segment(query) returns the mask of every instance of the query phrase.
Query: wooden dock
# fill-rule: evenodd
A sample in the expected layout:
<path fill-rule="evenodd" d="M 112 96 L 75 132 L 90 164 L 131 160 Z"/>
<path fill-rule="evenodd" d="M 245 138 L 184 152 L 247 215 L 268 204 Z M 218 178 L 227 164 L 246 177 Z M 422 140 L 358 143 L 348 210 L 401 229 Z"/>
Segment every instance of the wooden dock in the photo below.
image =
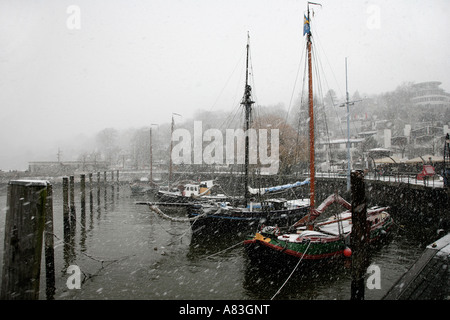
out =
<path fill-rule="evenodd" d="M 450 280 L 449 273 L 450 251 L 450 233 L 431 244 L 428 245 L 420 258 L 414 264 L 394 285 L 383 298 L 385 300 L 446 300 L 450 299 Z"/>

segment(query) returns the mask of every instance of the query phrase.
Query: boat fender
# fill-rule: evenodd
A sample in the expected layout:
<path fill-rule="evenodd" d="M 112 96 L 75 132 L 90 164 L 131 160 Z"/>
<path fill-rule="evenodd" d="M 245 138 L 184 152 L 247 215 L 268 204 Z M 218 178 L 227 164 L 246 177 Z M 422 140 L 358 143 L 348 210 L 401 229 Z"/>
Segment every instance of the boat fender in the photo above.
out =
<path fill-rule="evenodd" d="M 344 256 L 346 257 L 350 257 L 352 254 L 352 250 L 348 247 L 346 247 L 343 252 Z"/>

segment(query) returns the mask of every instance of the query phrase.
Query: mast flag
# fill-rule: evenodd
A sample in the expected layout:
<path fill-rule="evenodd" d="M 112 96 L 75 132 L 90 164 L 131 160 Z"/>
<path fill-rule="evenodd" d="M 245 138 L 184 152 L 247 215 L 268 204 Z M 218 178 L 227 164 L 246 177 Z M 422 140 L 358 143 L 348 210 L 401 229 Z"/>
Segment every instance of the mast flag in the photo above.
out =
<path fill-rule="evenodd" d="M 307 34 L 310 34 L 310 29 L 309 20 L 307 16 L 305 14 L 304 19 L 304 23 L 303 36 Z"/>

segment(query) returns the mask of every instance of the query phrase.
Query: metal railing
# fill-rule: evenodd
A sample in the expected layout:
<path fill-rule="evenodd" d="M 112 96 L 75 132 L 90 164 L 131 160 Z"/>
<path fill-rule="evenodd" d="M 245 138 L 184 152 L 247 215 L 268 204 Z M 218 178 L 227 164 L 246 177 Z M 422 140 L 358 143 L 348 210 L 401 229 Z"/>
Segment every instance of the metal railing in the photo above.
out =
<path fill-rule="evenodd" d="M 372 180 L 390 182 L 401 182 L 414 185 L 421 185 L 429 187 L 438 188 L 443 188 L 444 184 L 442 176 L 438 174 L 432 175 L 434 176 L 425 177 L 421 180 L 417 179 L 418 173 L 402 172 L 389 172 L 381 174 L 374 172 L 365 172 L 365 179 Z M 342 179 L 346 179 L 346 173 L 336 172 L 317 172 L 316 175 L 318 177 L 327 178 Z"/>

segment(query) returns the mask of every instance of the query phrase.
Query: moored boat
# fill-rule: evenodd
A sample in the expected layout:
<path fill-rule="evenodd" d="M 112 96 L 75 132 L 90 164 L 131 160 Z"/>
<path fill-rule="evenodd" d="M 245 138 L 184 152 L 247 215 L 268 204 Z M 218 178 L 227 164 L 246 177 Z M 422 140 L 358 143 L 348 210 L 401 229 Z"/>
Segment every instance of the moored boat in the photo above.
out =
<path fill-rule="evenodd" d="M 210 233 L 215 234 L 220 231 L 229 231 L 233 232 L 240 231 L 251 228 L 253 231 L 261 223 L 274 223 L 280 225 L 291 225 L 307 214 L 309 206 L 309 199 L 301 199 L 287 200 L 282 198 L 262 199 L 268 195 L 300 187 L 309 183 L 309 179 L 289 184 L 266 188 L 253 188 L 249 187 L 249 135 L 246 133 L 245 142 L 244 186 L 243 204 L 239 205 L 228 203 L 199 204 L 191 206 L 187 212 L 194 230 L 201 230 L 206 234 Z M 249 84 L 248 78 L 249 74 L 249 51 L 250 45 L 248 36 L 248 41 L 246 47 L 246 77 L 244 93 L 241 103 L 245 110 L 244 128 L 245 132 L 249 132 L 251 125 L 252 104 L 256 103 L 252 100 L 252 88 Z M 254 198 L 261 199 L 258 203 Z"/>
<path fill-rule="evenodd" d="M 174 184 L 170 187 L 160 187 L 157 192 L 157 196 L 160 202 L 171 202 L 178 203 L 213 201 L 229 201 L 230 197 L 222 193 L 213 192 L 214 187 L 217 187 L 211 179 L 206 181 L 196 182 L 189 182 Z"/>
<path fill-rule="evenodd" d="M 309 205 L 308 199 L 285 200 L 287 199 L 275 198 L 277 199 L 268 199 L 262 202 L 250 202 L 247 207 L 243 207 L 231 206 L 229 203 L 223 202 L 204 204 L 193 204 L 188 209 L 188 217 L 193 218 L 198 217 L 198 219 L 191 219 L 192 229 L 203 233 L 216 234 L 219 232 L 234 232 L 255 231 L 257 227 L 263 223 L 275 224 L 281 226 L 289 226 L 293 224 L 308 213 Z"/>
<path fill-rule="evenodd" d="M 329 196 L 319 207 L 315 208 L 315 189 L 314 116 L 313 84 L 312 75 L 312 47 L 309 5 L 321 5 L 316 3 L 308 2 L 307 13 L 304 18 L 304 35 L 306 35 L 308 72 L 309 138 L 310 170 L 310 198 L 308 214 L 286 230 L 275 224 L 261 226 L 260 230 L 243 242 L 247 253 L 252 260 L 265 264 L 269 264 L 282 258 L 292 258 L 310 260 L 322 260 L 340 256 L 349 252 L 350 239 L 352 232 L 352 205 L 336 194 Z M 387 233 L 394 223 L 386 207 L 373 207 L 367 210 L 367 222 L 370 232 L 369 240 L 374 240 Z M 348 209 L 322 221 L 317 221 L 318 217 L 324 213 L 325 209 L 336 202 Z"/>
<path fill-rule="evenodd" d="M 312 229 L 307 227 L 308 218 L 298 223 L 299 226 L 295 228 L 290 232 L 282 232 L 282 229 L 277 226 L 262 226 L 260 230 L 253 236 L 244 241 L 247 252 L 252 259 L 257 260 L 264 259 L 269 253 L 279 257 L 284 256 L 290 258 L 301 258 L 307 260 L 319 260 L 342 256 L 348 252 L 349 248 L 352 229 L 352 218 L 351 205 L 338 195 L 332 195 L 323 202 L 321 206 L 315 210 L 315 217 L 319 217 L 330 204 L 338 201 L 349 210 L 334 215 L 324 220 L 315 222 Z M 370 230 L 369 242 L 375 241 L 387 234 L 390 229 L 393 225 L 393 220 L 389 214 L 386 207 L 372 207 L 367 210 L 367 219 Z"/>

